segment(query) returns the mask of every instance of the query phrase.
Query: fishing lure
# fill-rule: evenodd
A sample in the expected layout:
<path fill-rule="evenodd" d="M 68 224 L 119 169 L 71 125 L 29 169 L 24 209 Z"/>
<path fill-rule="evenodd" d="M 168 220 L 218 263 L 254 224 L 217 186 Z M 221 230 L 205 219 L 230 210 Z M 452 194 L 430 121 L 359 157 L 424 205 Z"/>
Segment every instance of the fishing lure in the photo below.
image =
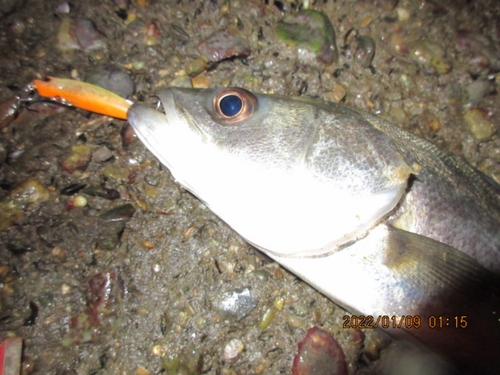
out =
<path fill-rule="evenodd" d="M 87 83 L 65 78 L 48 77 L 43 80 L 33 80 L 31 88 L 37 92 L 40 96 L 52 99 L 63 104 L 72 106 L 95 113 L 126 120 L 127 116 L 127 112 L 132 103 L 116 94 L 103 88 Z"/>

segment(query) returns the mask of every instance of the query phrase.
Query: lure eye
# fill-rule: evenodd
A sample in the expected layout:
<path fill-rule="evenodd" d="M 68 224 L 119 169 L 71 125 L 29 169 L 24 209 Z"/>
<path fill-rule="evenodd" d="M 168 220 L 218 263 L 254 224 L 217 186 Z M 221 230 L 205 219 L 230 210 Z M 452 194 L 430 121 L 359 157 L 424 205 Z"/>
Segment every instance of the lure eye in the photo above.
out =
<path fill-rule="evenodd" d="M 213 103 L 214 115 L 219 122 L 225 125 L 232 125 L 246 120 L 251 117 L 258 107 L 258 100 L 252 93 L 246 90 L 238 88 L 227 88 L 220 91 L 214 96 Z"/>

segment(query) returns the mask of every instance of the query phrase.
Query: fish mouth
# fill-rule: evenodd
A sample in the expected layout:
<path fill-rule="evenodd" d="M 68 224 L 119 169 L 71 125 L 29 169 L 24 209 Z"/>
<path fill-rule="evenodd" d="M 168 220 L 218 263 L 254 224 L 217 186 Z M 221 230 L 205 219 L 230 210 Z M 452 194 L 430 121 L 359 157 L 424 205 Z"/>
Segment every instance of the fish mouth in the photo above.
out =
<path fill-rule="evenodd" d="M 200 138 L 204 139 L 208 138 L 207 134 L 197 124 L 192 116 L 183 104 L 182 89 L 173 89 L 169 88 L 160 90 L 155 96 L 159 99 L 156 105 L 156 109 L 151 108 L 143 104 L 135 104 L 129 108 L 127 119 L 143 142 L 150 148 L 154 148 L 154 144 L 158 142 L 158 137 L 166 134 L 166 130 L 170 128 L 175 128 L 179 129 L 186 128 L 196 132 Z"/>
<path fill-rule="evenodd" d="M 157 110 L 163 113 L 171 123 L 184 123 L 188 125 L 190 129 L 196 131 L 205 142 L 209 137 L 207 133 L 200 127 L 186 108 L 186 105 L 181 104 L 180 102 L 184 102 L 183 93 L 190 89 L 174 88 L 161 89 L 156 96 L 159 98 L 159 101 Z"/>
<path fill-rule="evenodd" d="M 184 103 L 192 103 L 192 101 L 183 100 L 185 95 L 181 92 L 177 96 L 175 91 L 170 89 L 162 89 L 156 95 L 159 99 L 159 104 L 155 110 L 144 104 L 135 104 L 130 107 L 127 114 L 127 119 L 138 137 L 147 148 L 151 152 L 175 175 L 178 168 L 178 160 L 188 156 L 189 149 L 183 146 L 188 145 L 207 143 L 206 136 L 189 112 L 189 107 L 185 108 Z M 180 176 L 180 172 L 176 174 Z"/>

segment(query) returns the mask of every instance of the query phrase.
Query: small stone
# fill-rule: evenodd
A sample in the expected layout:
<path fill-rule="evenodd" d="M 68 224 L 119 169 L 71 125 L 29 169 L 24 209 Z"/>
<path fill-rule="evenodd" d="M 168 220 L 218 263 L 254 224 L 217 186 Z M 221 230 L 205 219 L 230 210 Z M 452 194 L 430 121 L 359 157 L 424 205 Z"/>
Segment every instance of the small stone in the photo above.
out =
<path fill-rule="evenodd" d="M 276 310 L 272 308 L 268 308 L 263 314 L 259 323 L 259 328 L 262 329 L 266 329 L 271 323 L 274 319 L 276 315 Z"/>
<path fill-rule="evenodd" d="M 33 208 L 37 206 L 42 202 L 47 200 L 51 197 L 49 191 L 35 178 L 30 178 L 13 189 L 8 195 L 3 197 L 0 200 L 0 231 L 4 230 L 13 225 L 24 216 L 24 210 L 28 208 L 28 207 Z"/>
<path fill-rule="evenodd" d="M 332 101 L 330 102 L 338 103 L 342 101 L 346 96 L 347 92 L 345 88 L 341 85 L 336 83 L 334 83 L 332 89 L 333 87 L 333 91 L 329 91 L 325 92 L 322 94 L 323 98 L 327 101 Z"/>
<path fill-rule="evenodd" d="M 224 347 L 223 352 L 223 358 L 227 360 L 229 360 L 236 359 L 240 353 L 244 350 L 245 347 L 242 341 L 238 339 L 233 339 Z"/>
<path fill-rule="evenodd" d="M 495 130 L 495 126 L 489 119 L 487 115 L 483 110 L 474 108 L 468 110 L 464 115 L 464 119 L 468 128 L 476 139 L 479 141 L 484 141 L 489 139 L 494 134 Z"/>
<path fill-rule="evenodd" d="M 156 248 L 156 246 L 151 242 L 147 240 L 143 240 L 141 243 L 141 245 L 144 249 L 148 250 L 152 250 Z"/>
<path fill-rule="evenodd" d="M 96 238 L 97 246 L 98 250 L 113 250 L 119 246 L 121 241 L 121 237 L 125 228 L 125 222 L 106 222 L 100 224 L 99 232 Z"/>
<path fill-rule="evenodd" d="M 61 287 L 61 291 L 62 295 L 66 295 L 70 293 L 72 289 L 70 288 L 72 287 L 66 284 L 63 284 Z"/>
<path fill-rule="evenodd" d="M 135 131 L 130 124 L 126 123 L 125 123 L 122 129 L 120 134 L 122 139 L 122 144 L 125 148 L 129 146 L 137 137 Z"/>
<path fill-rule="evenodd" d="M 207 64 L 205 59 L 201 58 L 197 58 L 197 59 L 192 60 L 187 63 L 184 68 L 186 74 L 190 76 L 195 76 L 199 74 L 204 71 L 207 67 Z"/>
<path fill-rule="evenodd" d="M 362 18 L 359 23 L 360 27 L 365 27 L 369 25 L 373 22 L 373 18 L 369 16 Z"/>
<path fill-rule="evenodd" d="M 50 195 L 49 191 L 43 186 L 39 180 L 33 177 L 28 179 L 19 185 L 15 188 L 9 193 L 8 198 L 15 201 L 23 207 L 25 207 L 29 204 L 37 205 L 49 199 Z"/>
<path fill-rule="evenodd" d="M 487 96 L 491 92 L 493 88 L 491 82 L 487 80 L 481 80 L 481 79 L 473 82 L 466 87 L 467 100 L 467 104 L 471 106 L 477 106 L 483 97 Z"/>
<path fill-rule="evenodd" d="M 86 187 L 86 185 L 85 184 L 77 183 L 73 183 L 61 189 L 60 193 L 63 195 L 70 196 L 77 193 Z"/>
<path fill-rule="evenodd" d="M 192 87 L 195 88 L 200 88 L 205 89 L 209 87 L 210 85 L 210 79 L 204 76 L 200 76 L 192 78 L 191 83 L 192 81 Z"/>
<path fill-rule="evenodd" d="M 283 311 L 282 310 L 284 306 L 285 300 L 283 297 L 279 296 L 275 298 L 273 302 L 273 306 L 279 311 Z"/>
<path fill-rule="evenodd" d="M 410 18 L 410 14 L 408 10 L 408 9 L 401 7 L 397 7 L 396 10 L 398 17 L 398 21 L 402 22 L 406 21 Z"/>
<path fill-rule="evenodd" d="M 392 47 L 396 52 L 401 53 L 407 53 L 408 51 L 408 49 L 401 36 L 402 35 L 397 34 L 393 34 L 390 39 Z"/>
<path fill-rule="evenodd" d="M 135 83 L 129 74 L 118 68 L 110 66 L 112 67 L 100 67 L 91 71 L 91 72 L 85 75 L 84 81 L 99 86 L 113 92 L 122 97 L 126 98 L 132 96 L 135 92 L 136 88 Z"/>
<path fill-rule="evenodd" d="M 250 55 L 251 51 L 249 43 L 244 38 L 240 36 L 232 29 L 218 31 L 212 34 L 206 39 L 198 45 L 198 48 L 204 57 L 209 61 L 217 62 L 226 59 L 234 57 L 246 57 Z"/>
<path fill-rule="evenodd" d="M 86 19 L 72 19 L 67 16 L 62 17 L 62 18 L 56 40 L 56 48 L 63 52 L 81 49 L 85 51 L 89 51 L 106 48 L 105 36 L 101 32 L 97 30 L 93 22 Z"/>
<path fill-rule="evenodd" d="M 327 332 L 317 327 L 314 327 L 309 329 L 304 339 L 298 345 L 298 352 L 293 361 L 292 375 L 307 375 L 311 374 L 320 375 L 347 375 L 348 372 L 343 351 L 338 342 Z"/>
<path fill-rule="evenodd" d="M 296 46 L 300 49 L 305 49 L 314 55 L 318 61 L 326 64 L 330 64 L 338 60 L 338 51 L 334 29 L 328 17 L 323 13 L 313 10 L 303 10 L 294 15 L 286 18 L 278 22 L 276 30 L 277 35 L 282 41 L 291 46 Z"/>
<path fill-rule="evenodd" d="M 90 163 L 92 155 L 92 151 L 90 146 L 86 144 L 76 145 L 72 146 L 71 153 L 62 163 L 62 168 L 71 173 L 75 172 L 77 170 L 84 171 Z"/>
<path fill-rule="evenodd" d="M 414 43 L 411 49 L 410 54 L 416 61 L 420 63 L 431 73 L 435 73 L 439 75 L 446 74 L 451 71 L 451 65 L 445 58 L 445 54 L 443 49 L 437 44 L 428 40 L 424 39 Z"/>
<path fill-rule="evenodd" d="M 153 175 L 147 174 L 149 175 L 145 175 L 144 180 L 148 185 L 157 187 L 159 183 L 159 179 L 158 175 Z"/>
<path fill-rule="evenodd" d="M 81 193 L 91 196 L 95 196 L 110 200 L 114 200 L 120 198 L 120 193 L 115 189 L 107 188 L 103 186 L 90 186 L 88 187 L 83 189 Z"/>
<path fill-rule="evenodd" d="M 175 78 L 169 83 L 169 86 L 180 87 L 188 88 L 192 88 L 192 85 L 191 80 L 188 75 L 183 74 L 185 75 L 179 75 Z"/>
<path fill-rule="evenodd" d="M 287 316 L 287 323 L 293 328 L 300 328 L 304 326 L 305 325 L 305 321 L 301 318 L 294 315 L 291 315 Z"/>
<path fill-rule="evenodd" d="M 103 317 L 111 315 L 116 315 L 125 294 L 125 289 L 124 282 L 118 270 L 113 268 L 97 274 L 90 278 L 86 295 L 88 309 L 87 314 L 94 316 L 96 320 L 101 320 Z"/>
<path fill-rule="evenodd" d="M 432 133 L 436 134 L 441 128 L 441 123 L 439 119 L 435 117 L 433 119 L 432 117 L 428 123 L 430 129 Z"/>
<path fill-rule="evenodd" d="M 119 206 L 115 207 L 105 212 L 98 217 L 104 222 L 124 222 L 130 219 L 130 217 L 135 213 L 135 208 L 130 204 L 126 204 Z"/>
<path fill-rule="evenodd" d="M 113 155 L 109 149 L 105 146 L 103 146 L 95 150 L 92 154 L 92 160 L 96 161 L 97 162 L 103 162 L 110 159 Z"/>
<path fill-rule="evenodd" d="M 161 33 L 157 24 L 154 20 L 144 27 L 143 32 L 144 35 L 143 42 L 146 46 L 154 46 L 158 44 L 160 40 Z"/>
<path fill-rule="evenodd" d="M 68 209 L 77 208 L 81 208 L 86 206 L 88 202 L 86 198 L 85 197 L 81 195 L 77 195 L 69 201 L 67 207 Z"/>
<path fill-rule="evenodd" d="M 159 357 L 163 357 L 167 354 L 168 350 L 168 346 L 166 345 L 154 345 L 151 351 L 153 355 Z"/>
<path fill-rule="evenodd" d="M 354 55 L 355 60 L 357 60 L 363 67 L 368 68 L 371 64 L 375 54 L 375 42 L 371 37 L 364 35 L 356 37 L 356 47 Z"/>
<path fill-rule="evenodd" d="M 221 313 L 225 316 L 233 318 L 236 320 L 241 320 L 251 312 L 257 305 L 257 301 L 253 297 L 249 288 L 240 288 L 236 289 L 223 293 L 218 301 L 216 301 L 216 305 Z"/>

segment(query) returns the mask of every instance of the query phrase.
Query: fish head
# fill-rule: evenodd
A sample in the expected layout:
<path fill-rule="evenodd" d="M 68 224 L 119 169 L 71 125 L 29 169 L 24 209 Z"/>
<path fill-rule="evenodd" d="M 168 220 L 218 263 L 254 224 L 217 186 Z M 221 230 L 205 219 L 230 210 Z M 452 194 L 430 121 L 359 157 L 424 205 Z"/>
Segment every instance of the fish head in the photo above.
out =
<path fill-rule="evenodd" d="M 136 104 L 129 110 L 128 119 L 138 136 L 153 154 L 165 165 L 180 184 L 204 202 L 214 212 L 253 245 L 268 253 L 283 256 L 316 256 L 329 253 L 362 236 L 393 209 L 403 194 L 411 171 L 399 154 L 393 150 L 390 140 L 356 112 L 324 102 L 252 93 L 241 88 L 203 89 L 168 88 L 157 92 L 162 108 L 158 111 Z"/>

